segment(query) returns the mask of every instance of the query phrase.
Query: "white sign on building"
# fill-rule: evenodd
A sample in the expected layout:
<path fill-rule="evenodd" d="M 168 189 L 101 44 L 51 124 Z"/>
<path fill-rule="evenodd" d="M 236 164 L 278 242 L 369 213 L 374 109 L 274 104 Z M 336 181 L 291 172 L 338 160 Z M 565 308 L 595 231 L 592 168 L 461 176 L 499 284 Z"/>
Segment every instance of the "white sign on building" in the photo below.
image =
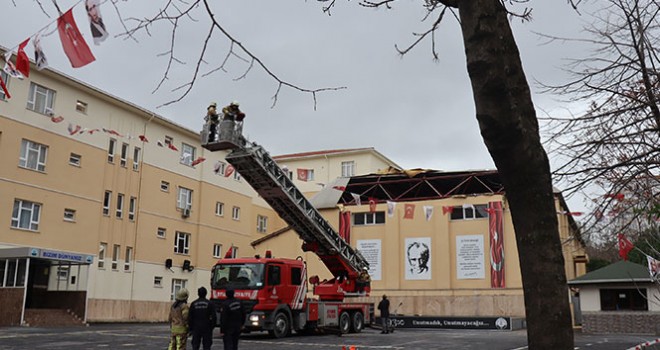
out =
<path fill-rule="evenodd" d="M 482 235 L 460 235 L 456 237 L 456 255 L 457 279 L 485 279 L 485 270 L 484 239 Z"/>
<path fill-rule="evenodd" d="M 382 257 L 381 240 L 377 239 L 371 239 L 369 240 L 357 240 L 357 249 L 361 254 L 365 258 L 369 264 L 369 274 L 372 280 L 382 280 Z"/>

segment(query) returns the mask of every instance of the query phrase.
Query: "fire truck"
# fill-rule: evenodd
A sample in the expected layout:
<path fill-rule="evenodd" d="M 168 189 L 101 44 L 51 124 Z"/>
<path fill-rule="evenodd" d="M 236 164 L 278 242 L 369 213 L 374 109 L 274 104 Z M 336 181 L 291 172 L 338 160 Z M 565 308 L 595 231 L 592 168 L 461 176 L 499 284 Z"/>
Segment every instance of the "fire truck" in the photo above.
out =
<path fill-rule="evenodd" d="M 302 251 L 310 251 L 316 254 L 332 274 L 334 278 L 321 280 L 318 276 L 307 277 L 306 264 L 302 257 L 292 258 L 275 257 L 269 250 L 262 256 L 235 258 L 232 251 L 216 263 L 212 270 L 211 283 L 211 300 L 219 305 L 226 297 L 226 290 L 234 289 L 236 299 L 240 299 L 247 316 L 245 327 L 246 331 L 267 331 L 273 336 L 279 338 L 289 335 L 291 331 L 304 333 L 320 329 L 331 329 L 342 333 L 359 332 L 373 320 L 373 304 L 364 302 L 348 302 L 347 298 L 368 296 L 370 291 L 369 283 L 361 283 L 358 278 L 359 273 L 368 267 L 368 261 L 336 232 L 291 181 L 287 172 L 277 164 L 263 147 L 244 138 L 242 134 L 242 123 L 231 118 L 223 118 L 218 127 L 209 128 L 207 123 L 201 133 L 202 146 L 211 151 L 228 150 L 226 160 L 302 239 Z M 308 285 L 313 286 L 313 297 L 308 297 Z M 219 131 L 210 135 L 210 129 Z"/>

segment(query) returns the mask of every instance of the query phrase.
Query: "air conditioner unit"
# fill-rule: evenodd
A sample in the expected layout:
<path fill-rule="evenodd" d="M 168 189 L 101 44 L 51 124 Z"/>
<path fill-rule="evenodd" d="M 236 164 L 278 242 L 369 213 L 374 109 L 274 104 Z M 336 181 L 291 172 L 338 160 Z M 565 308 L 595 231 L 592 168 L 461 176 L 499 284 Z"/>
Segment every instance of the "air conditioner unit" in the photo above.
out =
<path fill-rule="evenodd" d="M 190 215 L 190 209 L 188 208 L 186 208 L 182 210 L 182 217 L 184 218 L 188 218 Z"/>

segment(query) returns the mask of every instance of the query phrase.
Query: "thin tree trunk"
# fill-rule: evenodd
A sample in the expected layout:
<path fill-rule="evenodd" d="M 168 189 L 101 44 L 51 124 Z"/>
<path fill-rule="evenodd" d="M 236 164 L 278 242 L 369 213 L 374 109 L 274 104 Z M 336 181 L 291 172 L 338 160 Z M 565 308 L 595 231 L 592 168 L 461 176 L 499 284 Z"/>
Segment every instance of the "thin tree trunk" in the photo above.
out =
<path fill-rule="evenodd" d="M 471 82 L 481 134 L 502 178 L 513 220 L 521 268 L 525 302 L 529 350 L 554 350 L 573 349 L 573 333 L 562 251 L 554 202 L 552 182 L 547 155 L 541 144 L 535 111 L 517 47 L 508 21 L 507 14 L 500 0 L 459 0 L 458 5 L 467 59 L 467 66 Z"/>

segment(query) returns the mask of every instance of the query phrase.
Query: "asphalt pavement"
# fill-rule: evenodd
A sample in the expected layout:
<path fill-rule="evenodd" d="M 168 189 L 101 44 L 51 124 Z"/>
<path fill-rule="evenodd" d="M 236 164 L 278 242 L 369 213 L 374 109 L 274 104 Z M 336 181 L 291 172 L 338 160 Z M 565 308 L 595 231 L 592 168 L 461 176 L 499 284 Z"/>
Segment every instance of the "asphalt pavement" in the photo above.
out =
<path fill-rule="evenodd" d="M 274 350 L 293 349 L 340 350 L 344 347 L 355 346 L 357 350 L 376 349 L 409 350 L 433 349 L 500 350 L 526 350 L 526 330 L 508 331 L 480 330 L 412 329 L 398 329 L 392 334 L 382 334 L 376 329 L 365 329 L 362 333 L 339 336 L 335 334 L 295 335 L 281 339 L 272 339 L 265 333 L 255 333 L 242 335 L 239 345 L 240 350 Z M 19 327 L 0 328 L 0 350 L 42 349 L 57 350 L 118 349 L 162 350 L 168 348 L 169 330 L 167 324 L 95 324 L 86 327 L 51 328 Z M 576 349 L 613 350 L 624 350 L 639 344 L 659 337 L 651 335 L 587 335 L 576 332 Z M 222 341 L 216 329 L 212 349 L 223 349 Z"/>

